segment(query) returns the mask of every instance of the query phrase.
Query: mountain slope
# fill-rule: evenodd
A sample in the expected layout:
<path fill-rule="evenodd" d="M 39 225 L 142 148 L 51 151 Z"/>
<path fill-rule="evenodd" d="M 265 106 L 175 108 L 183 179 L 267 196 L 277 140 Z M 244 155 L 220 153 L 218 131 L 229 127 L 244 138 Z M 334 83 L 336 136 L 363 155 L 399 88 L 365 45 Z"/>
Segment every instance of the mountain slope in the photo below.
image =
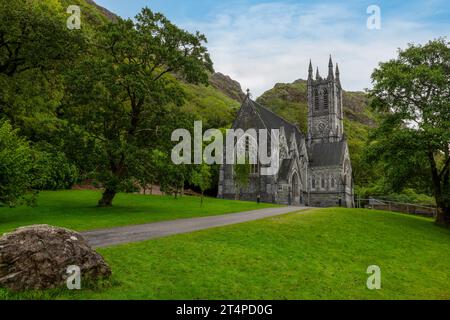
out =
<path fill-rule="evenodd" d="M 188 84 L 179 79 L 177 81 L 185 91 L 186 99 L 185 104 L 181 107 L 181 111 L 186 111 L 195 115 L 196 119 L 204 121 L 204 127 L 216 127 L 214 128 L 227 127 L 233 120 L 236 112 L 244 95 L 239 83 L 233 80 L 229 77 L 220 73 L 215 73 L 210 76 L 210 86 Z M 94 30 L 103 24 L 117 20 L 118 16 L 107 9 L 98 5 L 92 0 L 57 0 L 64 9 L 71 5 L 78 5 L 81 9 L 81 27 L 89 31 Z M 176 74 L 173 79 L 177 79 Z"/>
<path fill-rule="evenodd" d="M 307 81 L 300 79 L 290 83 L 278 83 L 271 89 L 262 94 L 257 100 L 257 102 L 269 108 L 286 119 L 298 125 L 305 134 L 307 130 Z M 376 122 L 374 117 L 367 107 L 369 102 L 366 94 L 362 92 L 353 92 L 343 91 L 343 99 L 345 118 L 352 122 L 356 122 L 369 127 L 375 126 Z"/>
<path fill-rule="evenodd" d="M 218 128 L 229 127 L 234 119 L 240 106 L 240 101 L 228 97 L 229 91 L 222 89 L 223 90 L 216 89 L 211 83 L 209 86 L 189 84 L 181 82 L 181 83 L 186 95 L 186 99 L 185 103 L 181 108 L 182 111 L 187 111 L 195 115 L 196 119 L 204 121 L 204 128 Z"/>
<path fill-rule="evenodd" d="M 245 98 L 245 94 L 242 90 L 240 83 L 235 80 L 231 79 L 230 77 L 219 72 L 215 72 L 210 78 L 210 83 L 213 87 L 217 89 L 226 95 L 230 98 L 238 102 L 242 102 Z"/>
<path fill-rule="evenodd" d="M 80 7 L 81 21 L 81 28 L 89 29 L 94 28 L 102 24 L 106 23 L 110 21 L 115 21 L 118 16 L 105 8 L 98 5 L 92 0 L 59 0 L 63 8 L 67 8 L 71 5 L 76 5 Z"/>

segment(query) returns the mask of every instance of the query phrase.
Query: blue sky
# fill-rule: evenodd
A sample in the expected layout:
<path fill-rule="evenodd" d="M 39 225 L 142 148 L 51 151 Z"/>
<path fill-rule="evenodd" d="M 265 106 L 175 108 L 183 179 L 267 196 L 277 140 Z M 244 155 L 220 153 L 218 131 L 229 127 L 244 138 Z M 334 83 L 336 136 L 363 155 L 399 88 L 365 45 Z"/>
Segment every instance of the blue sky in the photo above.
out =
<path fill-rule="evenodd" d="M 309 59 L 320 68 L 322 74 L 326 73 L 329 55 L 332 54 L 334 61 L 339 63 L 344 90 L 362 90 L 371 86 L 370 75 L 379 62 L 395 57 L 398 48 L 403 48 L 409 43 L 423 43 L 433 38 L 445 36 L 450 40 L 450 1 L 444 0 L 400 1 L 396 0 L 374 1 L 348 0 L 332 1 L 268 0 L 96 0 L 96 2 L 123 17 L 134 17 L 142 7 L 147 6 L 154 11 L 160 11 L 180 27 L 192 31 L 198 30 L 208 37 L 208 48 L 215 64 L 215 69 L 239 81 L 244 89 L 250 88 L 255 97 L 279 82 L 291 82 L 300 78 L 306 78 Z M 380 8 L 381 18 L 381 30 L 371 30 L 367 29 L 367 8 L 371 5 L 376 5 Z"/>

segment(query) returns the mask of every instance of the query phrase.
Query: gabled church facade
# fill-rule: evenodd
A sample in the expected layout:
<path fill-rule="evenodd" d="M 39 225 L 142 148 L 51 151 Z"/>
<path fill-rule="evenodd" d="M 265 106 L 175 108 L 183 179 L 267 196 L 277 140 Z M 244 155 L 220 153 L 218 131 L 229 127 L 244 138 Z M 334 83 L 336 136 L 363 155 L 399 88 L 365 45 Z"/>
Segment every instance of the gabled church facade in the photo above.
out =
<path fill-rule="evenodd" d="M 249 93 L 246 97 L 233 124 L 232 129 L 241 129 L 245 131 L 252 129 L 268 129 L 279 129 L 279 170 L 273 175 L 261 175 L 261 165 L 250 166 L 249 183 L 245 188 L 237 186 L 234 179 L 234 166 L 230 164 L 223 164 L 220 169 L 218 192 L 218 198 L 258 201 L 291 205 L 301 205 L 325 207 L 334 206 L 354 207 L 352 170 L 348 146 L 344 133 L 342 95 L 339 70 L 337 64 L 335 72 L 330 56 L 328 75 L 325 79 L 321 77 L 318 68 L 314 79 L 312 64 L 309 65 L 307 88 L 308 100 L 308 132 L 306 136 L 297 127 L 251 99 Z"/>

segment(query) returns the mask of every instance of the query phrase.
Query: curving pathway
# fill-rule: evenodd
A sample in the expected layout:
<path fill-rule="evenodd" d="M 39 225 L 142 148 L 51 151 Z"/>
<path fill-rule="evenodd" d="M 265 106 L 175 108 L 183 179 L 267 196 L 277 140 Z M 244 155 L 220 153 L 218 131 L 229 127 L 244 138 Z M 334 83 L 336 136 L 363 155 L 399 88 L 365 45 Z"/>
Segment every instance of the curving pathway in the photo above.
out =
<path fill-rule="evenodd" d="M 146 240 L 163 237 L 176 234 L 187 233 L 200 230 L 223 226 L 256 220 L 265 218 L 308 209 L 308 207 L 300 207 L 291 206 L 287 207 L 280 207 L 263 209 L 237 213 L 214 216 L 201 217 L 166 221 L 137 225 L 88 231 L 81 233 L 86 239 L 92 247 L 96 248 Z"/>

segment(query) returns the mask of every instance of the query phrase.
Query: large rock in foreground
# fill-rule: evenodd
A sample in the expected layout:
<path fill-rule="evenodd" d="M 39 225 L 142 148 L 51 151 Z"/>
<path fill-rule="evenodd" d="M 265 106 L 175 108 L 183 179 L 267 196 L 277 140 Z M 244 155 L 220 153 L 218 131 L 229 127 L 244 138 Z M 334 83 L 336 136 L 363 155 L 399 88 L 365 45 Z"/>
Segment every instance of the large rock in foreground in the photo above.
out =
<path fill-rule="evenodd" d="M 83 237 L 78 233 L 67 229 L 54 227 L 46 225 L 36 225 L 17 229 L 13 232 L 3 235 L 0 239 L 0 287 L 5 287 L 14 291 L 19 291 L 35 289 L 46 289 L 64 286 L 68 277 L 67 268 L 72 265 L 78 266 L 81 271 L 81 285 L 83 281 L 109 277 L 112 271 L 102 257 L 91 248 Z"/>

